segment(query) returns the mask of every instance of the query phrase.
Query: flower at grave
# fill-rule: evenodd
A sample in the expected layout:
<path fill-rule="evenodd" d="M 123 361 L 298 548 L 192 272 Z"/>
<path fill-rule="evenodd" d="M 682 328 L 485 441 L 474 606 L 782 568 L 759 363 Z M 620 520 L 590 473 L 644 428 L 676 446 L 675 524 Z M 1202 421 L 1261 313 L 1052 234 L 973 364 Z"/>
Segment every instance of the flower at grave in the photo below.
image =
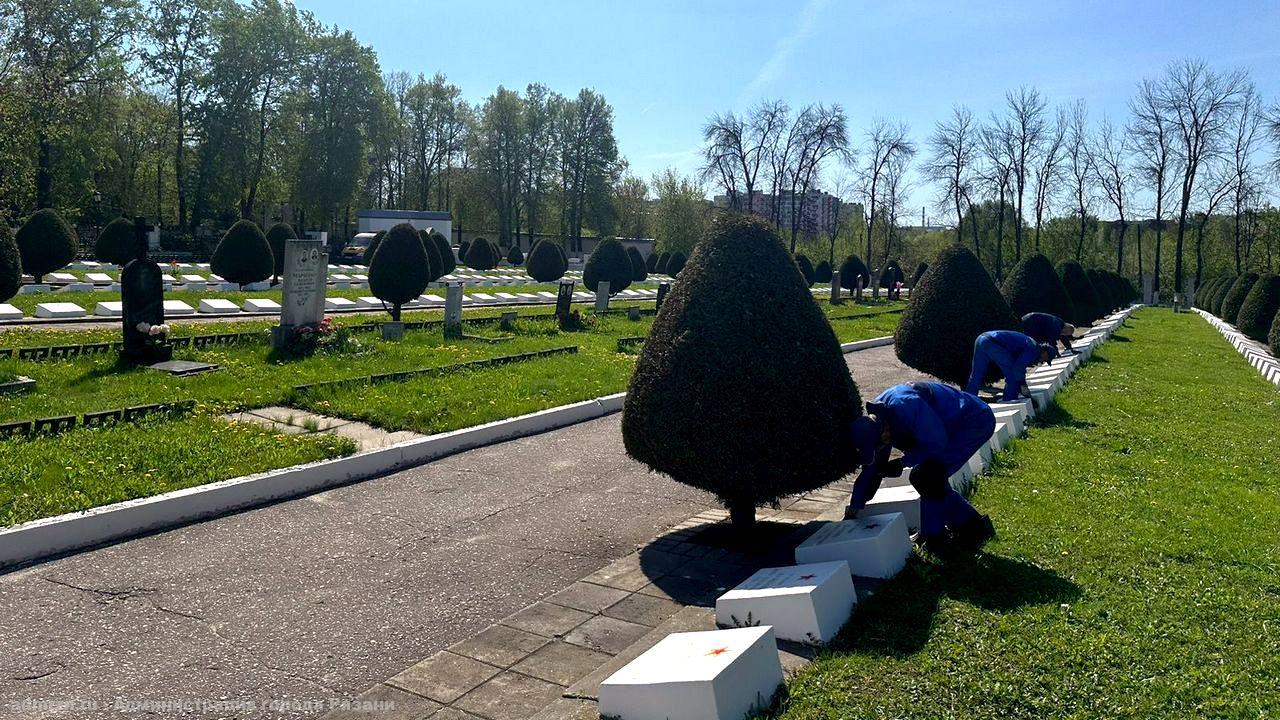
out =
<path fill-rule="evenodd" d="M 727 647 L 722 647 L 720 648 L 716 648 L 708 652 L 706 656 L 718 656 L 727 652 L 728 652 L 729 648 Z"/>

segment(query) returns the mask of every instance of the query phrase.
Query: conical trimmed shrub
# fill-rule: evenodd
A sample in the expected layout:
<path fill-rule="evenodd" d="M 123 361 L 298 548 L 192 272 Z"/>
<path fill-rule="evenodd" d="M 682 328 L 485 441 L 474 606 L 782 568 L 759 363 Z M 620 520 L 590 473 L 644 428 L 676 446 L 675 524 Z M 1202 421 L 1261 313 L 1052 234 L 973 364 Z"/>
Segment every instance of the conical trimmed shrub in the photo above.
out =
<path fill-rule="evenodd" d="M 920 262 L 914 271 L 911 280 L 911 287 L 914 289 L 920 282 L 928 268 L 928 264 L 924 262 Z"/>
<path fill-rule="evenodd" d="M 12 232 L 7 224 L 0 223 L 0 303 L 15 296 L 21 288 L 22 282 L 22 272 L 20 254 Z"/>
<path fill-rule="evenodd" d="M 287 240 L 298 238 L 293 228 L 288 224 L 281 222 L 271 226 L 266 233 L 268 243 L 272 251 L 274 264 L 273 276 L 278 277 L 283 274 L 284 270 L 285 253 Z"/>
<path fill-rule="evenodd" d="M 669 276 L 676 277 L 682 272 L 687 262 L 687 257 L 682 251 L 676 251 L 672 253 L 667 265 L 666 272 Z"/>
<path fill-rule="evenodd" d="M 632 246 L 627 246 L 626 251 L 632 266 L 632 280 L 635 282 L 642 282 L 647 279 L 648 271 L 645 259 L 636 247 Z"/>
<path fill-rule="evenodd" d="M 858 278 L 862 278 L 862 287 L 868 290 L 870 286 L 870 274 L 865 264 L 855 255 L 849 255 L 842 263 L 839 270 L 840 276 L 840 283 L 843 288 L 851 291 L 856 289 L 856 282 Z"/>
<path fill-rule="evenodd" d="M 1221 308 L 1226 295 L 1230 291 L 1238 277 L 1232 274 L 1224 277 L 1222 283 L 1214 289 L 1213 294 L 1207 300 L 1207 305 L 1205 309 L 1212 314 L 1220 317 Z"/>
<path fill-rule="evenodd" d="M 99 262 L 123 266 L 136 257 L 137 253 L 137 239 L 134 223 L 122 217 L 113 220 L 102 229 L 96 240 L 94 248 L 95 259 Z"/>
<path fill-rule="evenodd" d="M 1237 324 L 1238 315 L 1246 297 L 1259 278 L 1259 274 L 1251 272 L 1240 276 L 1224 296 L 1220 309 L 1219 317 L 1228 323 Z"/>
<path fill-rule="evenodd" d="M 469 245 L 464 258 L 465 264 L 470 268 L 481 271 L 490 270 L 496 267 L 500 256 L 496 247 L 485 238 L 476 238 Z"/>
<path fill-rule="evenodd" d="M 1096 269 L 1087 269 L 1086 275 L 1093 286 L 1097 295 L 1098 303 L 1095 310 L 1099 318 L 1109 313 L 1116 307 L 1111 288 L 1104 273 Z"/>
<path fill-rule="evenodd" d="M 393 321 L 400 321 L 401 307 L 420 296 L 430 281 L 430 268 L 425 249 L 415 228 L 407 223 L 401 223 L 388 230 L 369 264 L 369 287 L 374 296 L 392 306 L 390 312 Z"/>
<path fill-rule="evenodd" d="M 952 245 L 941 251 L 930 266 L 928 280 L 912 292 L 895 335 L 895 352 L 900 360 L 911 367 L 949 382 L 962 385 L 967 381 L 971 367 L 974 340 L 983 332 L 1002 329 L 1019 330 L 1020 324 L 988 273 L 971 251 L 959 245 Z"/>
<path fill-rule="evenodd" d="M 1036 253 L 1026 257 L 1012 269 L 1003 284 L 1002 292 L 1015 316 L 1020 317 L 1031 312 L 1047 313 L 1066 319 L 1076 316 L 1071 299 L 1051 262 L 1044 255 Z"/>
<path fill-rule="evenodd" d="M 1268 273 L 1259 276 L 1247 295 L 1237 315 L 1236 328 L 1248 337 L 1259 342 L 1266 342 L 1268 334 L 1275 318 L 1280 309 L 1280 275 Z"/>
<path fill-rule="evenodd" d="M 892 289 L 896 283 L 904 281 L 904 274 L 896 261 L 890 260 L 881 270 L 878 277 L 878 286 L 882 289 Z"/>
<path fill-rule="evenodd" d="M 815 281 L 815 271 L 809 259 L 803 254 L 799 253 L 795 255 L 795 262 L 805 281 L 808 287 L 812 287 Z"/>
<path fill-rule="evenodd" d="M 1208 280 L 1200 285 L 1196 290 L 1194 296 L 1194 307 L 1201 309 L 1206 309 L 1207 298 L 1211 297 L 1217 286 L 1221 284 L 1224 279 L 1220 276 Z"/>
<path fill-rule="evenodd" d="M 378 248 L 385 237 L 386 230 L 375 232 L 374 236 L 365 250 L 362 261 L 365 266 L 369 265 Z"/>
<path fill-rule="evenodd" d="M 814 279 L 816 283 L 830 283 L 833 276 L 833 271 L 830 262 L 826 260 L 821 260 L 814 270 Z"/>
<path fill-rule="evenodd" d="M 667 274 L 667 266 L 670 260 L 671 254 L 668 250 L 660 254 L 659 258 L 656 265 L 656 271 L 660 274 Z"/>
<path fill-rule="evenodd" d="M 429 268 L 429 278 L 432 283 L 437 280 L 445 273 L 442 271 L 443 265 L 443 261 L 440 257 L 435 243 L 432 241 L 429 230 L 418 230 L 419 239 L 423 246 L 424 252 Z"/>
<path fill-rule="evenodd" d="M 631 283 L 634 271 L 631 262 L 622 244 L 614 238 L 607 238 L 597 243 L 587 260 L 583 270 L 583 283 L 591 292 L 596 292 L 600 282 L 605 281 L 609 282 L 608 293 L 613 295 L 627 288 Z"/>
<path fill-rule="evenodd" d="M 437 279 L 453 272 L 457 266 L 456 258 L 447 238 L 442 234 L 433 230 L 430 233 L 431 242 L 435 245 L 437 252 L 437 257 L 441 260 L 440 273 Z"/>
<path fill-rule="evenodd" d="M 1101 316 L 1099 308 L 1100 302 L 1097 292 L 1082 266 L 1074 260 L 1067 260 L 1058 263 L 1056 270 L 1071 301 L 1074 316 L 1063 318 L 1075 325 L 1088 325 Z"/>
<path fill-rule="evenodd" d="M 549 240 L 538 240 L 531 249 L 526 264 L 526 272 L 530 277 L 539 282 L 551 282 L 560 279 L 567 270 L 567 262 L 555 243 Z"/>
<path fill-rule="evenodd" d="M 266 237 L 257 224 L 250 220 L 241 219 L 229 228 L 213 252 L 210 262 L 210 270 L 227 281 L 241 286 L 269 279 L 275 268 L 274 256 Z"/>
<path fill-rule="evenodd" d="M 513 245 L 508 252 L 506 258 L 507 262 L 514 266 L 519 266 L 523 264 L 525 259 L 524 254 L 518 245 Z"/>
<path fill-rule="evenodd" d="M 656 272 L 658 260 L 658 255 L 652 251 L 646 260 L 646 270 L 651 273 Z"/>
<path fill-rule="evenodd" d="M 464 240 L 460 242 L 458 253 L 458 257 L 459 261 L 465 263 L 466 257 L 469 251 L 471 243 L 468 241 Z"/>
<path fill-rule="evenodd" d="M 847 435 L 851 423 L 860 413 L 861 401 L 833 332 L 780 239 L 766 223 L 751 216 L 725 215 L 715 221 L 663 304 L 639 356 L 624 403 L 621 431 L 629 456 L 679 482 L 713 493 L 729 509 L 735 528 L 751 527 L 755 507 L 822 486 L 849 474 L 857 465 Z"/>
<path fill-rule="evenodd" d="M 59 270 L 73 261 L 78 250 L 78 242 L 75 232 L 53 209 L 45 208 L 35 212 L 23 223 L 16 235 L 23 271 L 33 276 L 37 283 L 42 282 L 44 275 Z"/>
<path fill-rule="evenodd" d="M 1273 321 L 1267 337 L 1267 343 L 1271 350 L 1272 356 L 1280 357 L 1280 313 L 1277 314 Z"/>

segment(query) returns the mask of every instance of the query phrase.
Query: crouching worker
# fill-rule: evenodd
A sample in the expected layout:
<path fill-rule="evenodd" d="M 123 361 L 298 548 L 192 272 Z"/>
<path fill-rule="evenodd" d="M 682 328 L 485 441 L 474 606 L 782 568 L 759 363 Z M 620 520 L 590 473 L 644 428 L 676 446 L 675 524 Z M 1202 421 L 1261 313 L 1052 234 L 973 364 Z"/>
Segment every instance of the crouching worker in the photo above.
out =
<path fill-rule="evenodd" d="M 1005 382 L 1002 401 L 1009 402 L 1017 399 L 1025 388 L 1026 371 L 1031 365 L 1048 362 L 1058 356 L 1055 346 L 1039 343 L 1027 335 L 1016 331 L 999 330 L 982 333 L 975 340 L 971 375 L 965 389 L 967 393 L 976 396 L 991 365 L 996 365 L 1004 377 Z"/>
<path fill-rule="evenodd" d="M 912 468 L 909 480 L 920 496 L 921 524 L 919 542 L 932 553 L 943 557 L 954 550 L 975 551 L 995 535 L 995 530 L 989 518 L 976 510 L 950 485 L 949 478 L 966 464 L 971 456 L 989 441 L 995 427 L 995 417 L 989 406 L 977 397 L 940 383 L 918 382 L 891 387 L 867 405 L 867 415 L 855 419 L 852 428 L 853 443 L 863 469 L 855 482 L 846 518 L 854 517 L 874 496 L 884 477 L 899 477 L 906 468 Z M 901 458 L 889 459 L 893 447 L 904 453 Z"/>
<path fill-rule="evenodd" d="M 1021 317 L 1024 332 L 1037 342 L 1052 345 L 1059 342 L 1066 351 L 1074 352 L 1071 343 L 1074 337 L 1075 326 L 1052 314 L 1040 312 L 1030 312 Z"/>

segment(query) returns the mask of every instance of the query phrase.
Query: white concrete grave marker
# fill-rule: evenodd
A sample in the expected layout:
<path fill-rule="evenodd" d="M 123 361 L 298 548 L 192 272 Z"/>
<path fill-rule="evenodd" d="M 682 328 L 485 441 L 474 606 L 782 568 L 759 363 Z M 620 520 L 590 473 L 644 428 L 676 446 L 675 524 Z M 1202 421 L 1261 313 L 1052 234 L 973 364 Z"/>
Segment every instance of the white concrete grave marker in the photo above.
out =
<path fill-rule="evenodd" d="M 94 310 L 94 316 L 121 317 L 123 313 L 123 302 L 119 301 L 108 301 L 97 303 Z"/>
<path fill-rule="evenodd" d="M 772 625 L 777 638 L 811 644 L 824 644 L 830 641 L 849 618 L 857 599 L 848 564 L 843 561 L 830 562 L 761 569 L 733 589 L 718 598 L 716 604 L 716 623 L 723 627 L 748 627 L 760 625 Z"/>
<path fill-rule="evenodd" d="M 607 311 L 609 307 L 610 291 L 610 283 L 607 281 L 600 281 L 597 286 L 595 298 L 595 312 L 602 312 Z"/>
<path fill-rule="evenodd" d="M 73 303 L 41 303 L 36 305 L 36 317 L 41 318 L 67 318 L 82 317 L 86 315 L 86 311 L 80 306 Z"/>
<path fill-rule="evenodd" d="M 889 578 L 901 570 L 911 552 L 911 543 L 903 513 L 891 513 L 826 524 L 795 549 L 796 564 L 843 560 L 849 563 L 852 574 L 866 577 Z"/>
<path fill-rule="evenodd" d="M 208 281 L 205 277 L 193 274 L 183 274 L 179 276 L 181 280 L 187 283 L 207 283 Z"/>
<path fill-rule="evenodd" d="M 19 320 L 23 318 L 23 313 L 16 306 L 5 303 L 0 303 L 0 320 Z"/>
<path fill-rule="evenodd" d="M 772 626 L 671 634 L 601 683 L 599 694 L 599 716 L 629 720 L 741 720 L 755 710 L 767 707 L 784 680 Z"/>
<path fill-rule="evenodd" d="M 201 299 L 198 306 L 198 312 L 204 314 L 223 314 L 238 313 L 241 309 L 233 302 L 227 299 L 215 298 L 210 299 Z"/>
<path fill-rule="evenodd" d="M 909 532 L 917 531 L 920 526 L 920 497 L 915 488 L 910 485 L 889 487 L 882 486 L 868 503 L 858 514 L 859 518 L 895 513 L 901 513 L 907 526 Z"/>
<path fill-rule="evenodd" d="M 97 285 L 109 285 L 114 281 L 109 274 L 94 272 L 85 274 L 85 279 L 91 283 Z"/>
<path fill-rule="evenodd" d="M 280 304 L 272 299 L 258 298 L 251 298 L 244 301 L 242 308 L 245 312 L 279 312 L 281 308 Z"/>
<path fill-rule="evenodd" d="M 324 306 L 326 310 L 342 310 L 353 309 L 357 307 L 356 301 L 350 299 L 337 297 L 326 298 L 324 302 Z"/>
<path fill-rule="evenodd" d="M 71 273 L 61 272 L 55 272 L 45 275 L 49 279 L 61 283 L 75 283 L 80 281 L 80 279 Z"/>
<path fill-rule="evenodd" d="M 195 309 L 183 301 L 177 300 L 163 300 L 163 306 L 164 312 L 166 316 L 173 315 L 189 315 L 194 314 Z"/>

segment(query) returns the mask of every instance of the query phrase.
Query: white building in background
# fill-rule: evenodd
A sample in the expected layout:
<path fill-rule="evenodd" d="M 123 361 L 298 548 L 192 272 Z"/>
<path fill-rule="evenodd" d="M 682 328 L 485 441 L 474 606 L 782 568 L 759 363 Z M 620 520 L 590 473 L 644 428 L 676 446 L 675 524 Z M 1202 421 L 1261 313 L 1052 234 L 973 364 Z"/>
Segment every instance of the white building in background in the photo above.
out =
<path fill-rule="evenodd" d="M 452 240 L 452 221 L 450 212 L 430 211 L 377 210 L 358 210 L 357 215 L 357 233 L 374 233 L 387 230 L 398 224 L 407 222 L 419 230 L 431 229 Z"/>

